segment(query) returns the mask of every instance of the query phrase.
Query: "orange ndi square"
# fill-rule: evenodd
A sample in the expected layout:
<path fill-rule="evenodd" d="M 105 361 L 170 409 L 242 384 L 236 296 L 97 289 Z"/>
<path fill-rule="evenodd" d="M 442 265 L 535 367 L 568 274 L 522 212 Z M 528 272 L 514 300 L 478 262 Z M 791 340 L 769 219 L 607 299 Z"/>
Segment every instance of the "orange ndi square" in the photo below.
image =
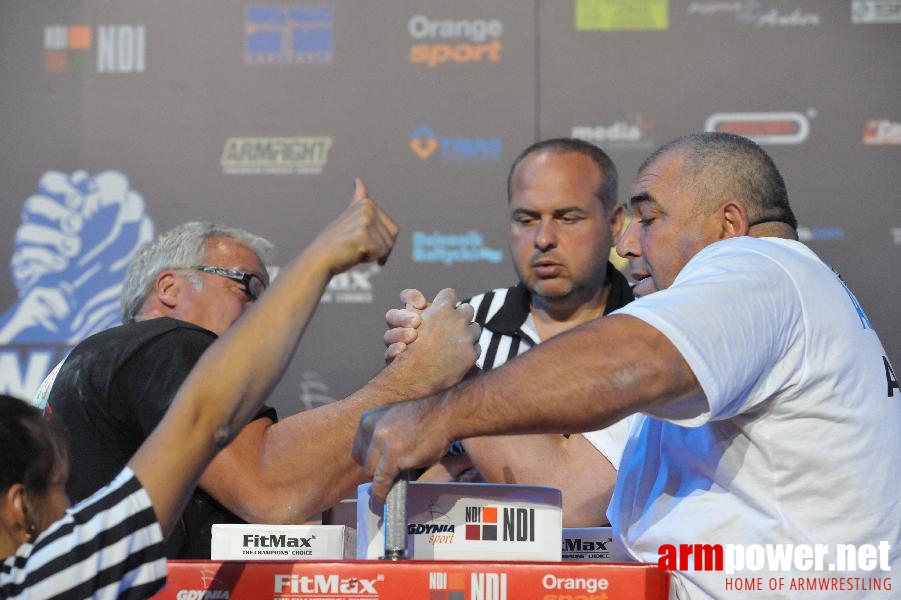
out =
<path fill-rule="evenodd" d="M 497 507 L 483 507 L 482 511 L 483 513 L 483 522 L 488 523 L 497 523 Z"/>
<path fill-rule="evenodd" d="M 88 26 L 69 26 L 69 49 L 89 49 L 91 46 L 92 37 L 91 28 Z"/>
<path fill-rule="evenodd" d="M 447 578 L 447 586 L 450 591 L 465 590 L 466 577 L 466 573 L 460 572 L 454 573 L 448 573 Z"/>

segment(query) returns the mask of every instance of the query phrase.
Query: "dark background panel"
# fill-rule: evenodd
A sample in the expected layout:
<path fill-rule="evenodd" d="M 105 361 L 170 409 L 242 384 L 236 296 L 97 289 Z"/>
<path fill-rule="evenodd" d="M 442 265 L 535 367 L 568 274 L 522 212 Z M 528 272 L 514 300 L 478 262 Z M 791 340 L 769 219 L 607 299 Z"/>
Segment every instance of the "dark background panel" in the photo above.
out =
<path fill-rule="evenodd" d="M 334 280 L 272 402 L 285 414 L 345 395 L 361 386 L 381 366 L 384 314 L 404 287 L 418 287 L 430 295 L 449 285 L 465 296 L 515 281 L 507 245 L 506 173 L 515 155 L 538 138 L 575 135 L 589 138 L 610 152 L 620 170 L 623 199 L 643 157 L 677 135 L 703 129 L 710 115 L 729 113 L 794 113 L 810 127 L 801 143 L 765 145 L 783 172 L 807 243 L 842 274 L 867 310 L 895 364 L 901 359 L 901 323 L 896 306 L 899 293 L 901 133 L 888 134 L 879 146 L 861 143 L 867 123 L 880 120 L 901 129 L 901 83 L 896 57 L 901 56 L 901 23 L 858 24 L 851 21 L 853 1 L 767 0 L 736 2 L 669 1 L 665 29 L 634 29 L 649 4 L 638 0 L 628 5 L 629 26 L 593 30 L 576 24 L 576 0 L 534 0 L 357 2 L 352 0 L 266 4 L 199 0 L 191 3 L 83 0 L 70 2 L 10 0 L 0 5 L 0 172 L 5 183 L 0 222 L 0 256 L 9 264 L 24 204 L 47 171 L 120 171 L 143 199 L 157 233 L 186 220 L 213 220 L 243 227 L 272 239 L 278 248 L 272 267 L 284 264 L 348 204 L 355 174 L 366 179 L 370 192 L 398 222 L 402 230 L 390 261 L 382 268 L 363 267 Z M 331 38 L 329 61 L 246 64 L 247 8 L 320 9 Z M 96 40 L 64 73 L 45 70 L 45 29 L 52 25 L 120 26 L 126 37 L 142 30 L 141 69 L 98 73 Z M 231 138 L 327 137 L 331 145 L 317 172 L 237 175 L 224 172 L 222 154 Z M 4 392 L 12 381 L 38 378 L 36 353 L 63 348 L 17 339 L 0 348 Z M 414 261 L 414 240 L 419 233 L 445 240 L 454 251 L 452 236 L 475 236 L 481 259 Z M 438 45 L 463 60 L 430 66 L 410 63 L 411 48 Z M 21 301 L 5 266 L 0 301 L 8 317 Z M 421 158 L 410 147 L 424 126 L 439 148 Z M 616 4 L 597 0 L 583 5 L 603 11 Z M 499 35 L 479 35 L 478 26 L 490 23 Z M 449 21 L 465 32 L 441 36 Z M 436 26 L 436 36 L 424 35 L 426 22 Z"/>

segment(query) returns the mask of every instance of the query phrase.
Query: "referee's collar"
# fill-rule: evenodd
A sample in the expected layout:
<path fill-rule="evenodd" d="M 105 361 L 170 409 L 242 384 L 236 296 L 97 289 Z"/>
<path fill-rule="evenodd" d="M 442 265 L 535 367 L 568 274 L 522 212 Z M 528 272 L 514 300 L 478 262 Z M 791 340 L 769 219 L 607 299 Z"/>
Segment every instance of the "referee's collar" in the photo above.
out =
<path fill-rule="evenodd" d="M 497 333 L 507 335 L 514 335 L 518 333 L 521 327 L 530 314 L 531 293 L 521 281 L 515 286 L 508 289 L 506 298 L 502 307 L 485 325 L 486 328 Z M 606 270 L 606 283 L 610 285 L 607 301 L 604 310 L 605 315 L 626 305 L 634 299 L 631 288 L 627 280 L 620 271 L 615 268 L 608 260 Z"/>

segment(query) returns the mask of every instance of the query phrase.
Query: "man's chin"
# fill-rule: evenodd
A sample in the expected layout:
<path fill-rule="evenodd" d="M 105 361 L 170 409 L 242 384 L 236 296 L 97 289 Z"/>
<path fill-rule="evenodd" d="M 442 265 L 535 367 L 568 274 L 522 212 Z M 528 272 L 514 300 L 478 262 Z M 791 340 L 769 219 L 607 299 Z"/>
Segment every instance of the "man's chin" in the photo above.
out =
<path fill-rule="evenodd" d="M 572 286 L 568 281 L 554 280 L 539 280 L 528 287 L 532 293 L 543 298 L 560 298 L 568 296 L 572 291 Z"/>
<path fill-rule="evenodd" d="M 648 277 L 637 282 L 632 289 L 633 295 L 637 298 L 648 295 L 657 291 L 652 278 Z"/>

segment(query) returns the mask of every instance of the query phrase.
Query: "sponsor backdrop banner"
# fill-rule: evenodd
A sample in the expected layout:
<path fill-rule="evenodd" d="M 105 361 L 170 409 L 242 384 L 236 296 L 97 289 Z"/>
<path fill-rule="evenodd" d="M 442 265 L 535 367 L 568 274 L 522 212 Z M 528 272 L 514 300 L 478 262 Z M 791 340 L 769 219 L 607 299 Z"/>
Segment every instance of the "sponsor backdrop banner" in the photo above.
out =
<path fill-rule="evenodd" d="M 901 191 L 901 0 L 751 0 L 728 2 L 673 0 L 539 0 L 243 3 L 206 0 L 183 2 L 6 0 L 0 9 L 0 173 L 3 181 L 0 312 L 0 391 L 30 397 L 44 376 L 80 338 L 117 323 L 119 286 L 128 260 L 138 245 L 184 220 L 212 220 L 249 229 L 276 242 L 274 269 L 295 254 L 350 202 L 353 176 L 360 175 L 403 230 L 386 266 L 361 266 L 332 280 L 295 360 L 271 401 L 283 416 L 343 397 L 369 379 L 382 365 L 384 314 L 404 287 L 418 287 L 430 295 L 449 285 L 463 297 L 515 282 L 507 247 L 506 172 L 516 153 L 537 139 L 560 135 L 589 139 L 609 151 L 621 170 L 623 198 L 643 157 L 677 135 L 705 129 L 741 133 L 761 142 L 783 170 L 805 242 L 836 268 L 855 292 L 897 366 L 901 360 L 901 322 L 896 304 L 901 291 Z"/>

